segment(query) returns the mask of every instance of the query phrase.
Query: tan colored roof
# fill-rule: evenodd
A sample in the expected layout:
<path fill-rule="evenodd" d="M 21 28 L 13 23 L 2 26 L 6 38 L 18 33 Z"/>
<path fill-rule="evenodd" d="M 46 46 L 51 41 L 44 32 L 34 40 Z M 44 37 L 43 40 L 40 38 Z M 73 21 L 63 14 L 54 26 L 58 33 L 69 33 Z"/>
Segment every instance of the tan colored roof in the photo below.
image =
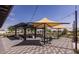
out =
<path fill-rule="evenodd" d="M 54 28 L 59 28 L 61 29 L 66 28 L 62 25 L 58 25 L 53 27 Z"/>
<path fill-rule="evenodd" d="M 38 21 L 35 22 L 39 23 L 58 23 L 55 21 L 49 20 L 48 18 L 44 18 Z"/>
<path fill-rule="evenodd" d="M 44 27 L 44 24 L 43 23 L 47 24 L 45 25 L 51 27 L 58 25 L 59 25 L 59 23 L 55 21 L 49 20 L 48 18 L 44 18 L 40 20 L 35 22 L 33 25 L 35 26 L 33 27 L 42 28 Z"/>

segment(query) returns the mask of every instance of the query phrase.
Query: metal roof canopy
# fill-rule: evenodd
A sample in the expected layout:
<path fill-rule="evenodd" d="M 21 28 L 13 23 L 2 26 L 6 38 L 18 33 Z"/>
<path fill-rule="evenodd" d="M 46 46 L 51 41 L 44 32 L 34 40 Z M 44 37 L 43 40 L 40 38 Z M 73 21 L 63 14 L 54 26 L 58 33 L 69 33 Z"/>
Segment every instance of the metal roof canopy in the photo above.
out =
<path fill-rule="evenodd" d="M 0 5 L 0 26 L 1 28 L 3 24 L 10 12 L 12 8 L 12 5 Z"/>
<path fill-rule="evenodd" d="M 17 24 L 11 27 L 15 28 L 24 27 L 28 28 L 33 26 L 29 23 L 25 23 L 23 22 L 18 24 Z"/>

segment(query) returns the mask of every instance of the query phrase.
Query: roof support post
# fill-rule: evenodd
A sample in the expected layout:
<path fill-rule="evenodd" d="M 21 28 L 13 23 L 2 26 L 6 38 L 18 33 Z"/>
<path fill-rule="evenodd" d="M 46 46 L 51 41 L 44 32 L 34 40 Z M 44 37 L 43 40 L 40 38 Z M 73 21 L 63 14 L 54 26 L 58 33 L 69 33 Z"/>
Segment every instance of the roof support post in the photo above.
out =
<path fill-rule="evenodd" d="M 37 30 L 35 26 L 35 35 L 34 35 L 36 39 L 36 34 Z"/>
<path fill-rule="evenodd" d="M 46 24 L 44 22 L 44 45 L 45 43 L 45 39 L 46 27 L 45 26 Z"/>
<path fill-rule="evenodd" d="M 15 28 L 15 35 L 17 38 L 17 28 Z"/>
<path fill-rule="evenodd" d="M 26 40 L 26 27 L 24 27 L 24 40 Z"/>
<path fill-rule="evenodd" d="M 59 28 L 57 29 L 58 31 L 57 35 L 58 33 L 57 38 L 58 40 L 59 38 Z"/>

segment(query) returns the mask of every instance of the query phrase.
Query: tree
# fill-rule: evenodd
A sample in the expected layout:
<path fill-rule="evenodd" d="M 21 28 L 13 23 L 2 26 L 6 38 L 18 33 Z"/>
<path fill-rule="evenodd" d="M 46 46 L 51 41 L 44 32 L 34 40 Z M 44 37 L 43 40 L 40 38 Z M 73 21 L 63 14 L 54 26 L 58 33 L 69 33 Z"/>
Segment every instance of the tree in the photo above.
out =
<path fill-rule="evenodd" d="M 63 35 L 67 34 L 68 30 L 65 28 L 62 33 L 62 35 Z"/>
<path fill-rule="evenodd" d="M 9 32 L 13 32 L 14 30 L 14 29 L 11 25 L 8 29 Z"/>

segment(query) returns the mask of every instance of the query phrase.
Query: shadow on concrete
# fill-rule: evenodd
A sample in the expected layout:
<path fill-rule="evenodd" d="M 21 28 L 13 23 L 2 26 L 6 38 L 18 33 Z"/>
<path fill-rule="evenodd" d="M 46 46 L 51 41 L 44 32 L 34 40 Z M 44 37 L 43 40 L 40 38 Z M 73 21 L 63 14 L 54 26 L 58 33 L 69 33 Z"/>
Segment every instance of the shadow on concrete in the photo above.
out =
<path fill-rule="evenodd" d="M 17 37 L 13 35 L 12 36 L 8 36 L 6 37 L 10 40 L 21 40 L 21 39 L 20 35 L 19 37 Z"/>
<path fill-rule="evenodd" d="M 12 47 L 16 46 L 20 46 L 29 45 L 41 46 L 42 46 L 40 42 L 40 40 L 24 40 L 18 44 L 17 44 Z"/>

